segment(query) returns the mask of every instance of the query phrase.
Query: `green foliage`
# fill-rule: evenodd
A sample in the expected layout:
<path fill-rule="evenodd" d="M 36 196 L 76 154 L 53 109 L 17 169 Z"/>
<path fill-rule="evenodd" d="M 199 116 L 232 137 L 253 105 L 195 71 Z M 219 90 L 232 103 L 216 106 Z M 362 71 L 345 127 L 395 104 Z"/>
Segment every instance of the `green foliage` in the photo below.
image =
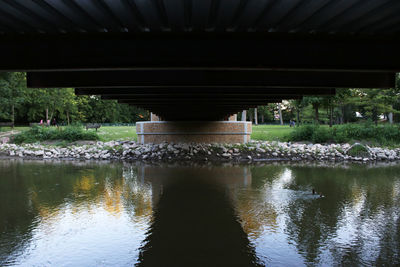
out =
<path fill-rule="evenodd" d="M 310 141 L 313 139 L 313 135 L 316 130 L 317 127 L 319 126 L 312 124 L 308 125 L 304 125 L 297 127 L 290 133 L 289 138 L 290 141 Z"/>
<path fill-rule="evenodd" d="M 341 143 L 356 140 L 373 141 L 383 145 L 396 143 L 400 143 L 400 127 L 397 125 L 380 125 L 376 126 L 371 123 L 365 123 L 361 124 L 351 124 L 337 125 L 331 128 L 317 125 L 303 125 L 294 129 L 290 134 L 288 138 L 291 141 L 309 141 L 317 143 L 332 142 Z"/>
<path fill-rule="evenodd" d="M 315 123 L 319 123 L 320 119 L 319 118 L 319 108 L 324 104 L 325 100 L 325 98 L 323 97 L 312 96 L 308 96 L 303 98 L 303 102 L 306 104 L 312 105 L 313 109 L 314 109 L 315 115 L 314 121 Z"/>
<path fill-rule="evenodd" d="M 118 104 L 116 100 L 103 100 L 98 96 L 76 96 L 73 88 L 34 88 L 36 89 L 26 88 L 26 77 L 25 73 L 19 72 L 4 72 L 0 74 L 0 121 L 10 121 L 23 122 L 38 122 L 46 119 L 46 109 L 48 112 L 48 120 L 55 118 L 57 123 L 68 124 L 79 121 L 82 122 L 113 123 L 118 122 L 129 123 L 147 119 L 149 115 L 147 111 L 142 110 L 138 108 L 123 104 Z"/>
<path fill-rule="evenodd" d="M 139 121 L 144 120 L 149 118 L 149 112 L 128 105 L 120 104 L 115 100 L 103 100 L 98 96 L 78 96 L 78 110 L 81 111 L 84 116 L 80 121 L 85 122 L 93 122 L 104 123 L 117 122 L 126 123 Z"/>
<path fill-rule="evenodd" d="M 330 129 L 326 127 L 316 127 L 315 131 L 313 133 L 312 138 L 312 142 L 317 143 L 323 143 L 327 142 L 332 141 L 333 137 L 331 133 L 331 129 Z"/>
<path fill-rule="evenodd" d="M 24 93 L 24 89 L 26 89 L 25 84 L 25 73 L 2 72 L 0 75 L 0 120 L 10 121 L 14 122 L 15 118 L 15 109 L 20 107 L 23 102 Z"/>
<path fill-rule="evenodd" d="M 360 144 L 357 144 L 353 146 L 347 151 L 347 155 L 355 157 L 366 157 L 370 156 L 368 149 L 364 146 Z"/>
<path fill-rule="evenodd" d="M 40 141 L 55 140 L 65 140 L 70 142 L 80 140 L 99 140 L 99 137 L 96 132 L 92 131 L 85 131 L 82 126 L 74 125 L 75 126 L 57 127 L 51 127 L 35 126 L 26 131 L 20 133 L 14 136 L 13 141 L 18 144 L 21 143 L 31 143 Z"/>
<path fill-rule="evenodd" d="M 267 104 L 269 105 L 261 106 L 257 107 L 258 111 L 259 123 L 268 122 L 274 121 L 274 113 L 275 105 L 273 104 Z"/>
<path fill-rule="evenodd" d="M 351 102 L 358 107 L 359 111 L 364 117 L 374 121 L 376 123 L 378 122 L 378 118 L 380 114 L 390 113 L 388 112 L 399 113 L 391 107 L 398 101 L 398 92 L 394 89 L 352 89 L 352 96 L 348 100 L 348 102 L 352 101 Z"/>

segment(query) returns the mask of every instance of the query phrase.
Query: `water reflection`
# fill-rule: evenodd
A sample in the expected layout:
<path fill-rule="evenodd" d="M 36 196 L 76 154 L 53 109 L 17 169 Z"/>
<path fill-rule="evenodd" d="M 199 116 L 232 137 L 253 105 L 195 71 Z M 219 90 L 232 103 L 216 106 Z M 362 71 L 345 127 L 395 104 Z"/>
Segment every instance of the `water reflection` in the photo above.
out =
<path fill-rule="evenodd" d="M 399 264 L 399 247 L 400 243 L 399 220 L 400 210 L 399 189 L 398 185 L 400 180 L 398 165 L 387 167 L 372 167 L 355 165 L 340 167 L 270 166 L 253 168 L 253 183 L 258 185 L 249 196 L 243 195 L 244 199 L 254 199 L 255 194 L 259 195 L 253 205 L 258 210 L 264 210 L 264 205 L 273 206 L 278 213 L 277 228 L 266 227 L 264 222 L 262 231 L 253 240 L 256 244 L 258 254 L 265 255 L 264 261 L 273 265 L 319 265 L 323 266 L 342 265 L 347 266 L 388 264 L 393 265 Z M 324 193 L 323 199 L 311 194 L 312 188 Z M 286 251 L 287 259 L 282 258 L 282 251 Z"/>
<path fill-rule="evenodd" d="M 84 164 L 75 162 L 65 163 L 52 163 L 40 162 L 28 163 L 1 161 L 0 172 L 0 184 L 1 202 L 0 211 L 0 265 L 51 266 L 90 266 L 131 265 L 136 261 L 140 245 L 145 236 L 146 230 L 151 219 L 152 208 L 151 195 L 151 186 L 137 181 L 137 170 L 131 166 L 125 167 L 121 164 Z"/>
<path fill-rule="evenodd" d="M 249 186 L 251 182 L 251 176 L 248 167 L 210 168 L 200 167 L 194 172 L 192 168 L 142 167 L 141 172 L 145 179 L 151 179 L 153 188 L 157 188 L 158 193 L 153 191 L 153 195 L 160 195 L 155 207 L 154 219 L 139 257 L 139 266 L 258 266 L 257 259 L 247 236 L 238 220 L 230 200 L 236 188 L 243 186 Z"/>
<path fill-rule="evenodd" d="M 333 166 L 310 166 L 273 164 L 253 166 L 207 166 L 195 167 L 134 165 L 125 163 L 49 162 L 39 162 L 0 160 L 0 266 L 133 266 L 181 266 L 250 266 L 260 264 L 275 266 L 293 266 L 310 265 L 317 266 L 400 265 L 400 165 L 376 166 L 355 165 Z M 323 198 L 312 194 L 312 188 L 324 194 Z"/>

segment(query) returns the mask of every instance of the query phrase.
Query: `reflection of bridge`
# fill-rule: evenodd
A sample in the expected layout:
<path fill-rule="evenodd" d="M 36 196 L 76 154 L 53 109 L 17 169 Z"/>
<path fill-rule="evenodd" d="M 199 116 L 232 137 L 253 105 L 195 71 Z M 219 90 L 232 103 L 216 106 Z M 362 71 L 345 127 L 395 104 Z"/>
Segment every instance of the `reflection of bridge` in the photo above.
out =
<path fill-rule="evenodd" d="M 163 188 L 172 184 L 179 183 L 185 180 L 195 181 L 200 183 L 219 186 L 223 188 L 230 188 L 234 191 L 235 188 L 251 186 L 252 178 L 251 171 L 248 166 L 212 167 L 207 166 L 199 167 L 194 171 L 193 167 L 175 166 L 148 166 L 142 165 L 138 167 L 138 179 L 143 183 L 150 183 L 152 188 L 153 205 L 157 204 L 159 198 L 163 191 Z"/>
<path fill-rule="evenodd" d="M 0 1 L 0 48 L 3 52 L 0 64 L 0 70 L 28 70 L 28 86 L 33 87 L 76 87 L 76 94 L 99 94 L 105 99 L 114 99 L 149 110 L 166 120 L 185 121 L 198 121 L 221 120 L 241 110 L 272 102 L 296 98 L 311 94 L 333 94 L 335 88 L 346 87 L 381 88 L 394 86 L 394 75 L 400 68 L 400 16 L 400 3 L 396 0 L 341 1 L 331 0 L 307 0 L 287 1 L 257 0 L 231 1 L 223 0 L 185 1 L 169 0 L 159 1 L 115 0 L 87 1 L 58 0 L 20 1 Z M 197 135 L 206 135 L 201 130 Z"/>
<path fill-rule="evenodd" d="M 151 225 L 148 230 L 148 236 L 140 250 L 138 266 L 159 266 L 161 261 L 164 266 L 262 266 L 257 261 L 254 250 L 249 244 L 249 240 L 240 222 L 233 199 L 239 198 L 234 190 L 238 191 L 244 187 L 251 186 L 251 171 L 249 166 L 232 166 L 228 167 L 218 166 L 191 167 L 187 166 L 138 166 L 138 178 L 146 183 L 150 183 L 152 188 L 153 210 Z"/>

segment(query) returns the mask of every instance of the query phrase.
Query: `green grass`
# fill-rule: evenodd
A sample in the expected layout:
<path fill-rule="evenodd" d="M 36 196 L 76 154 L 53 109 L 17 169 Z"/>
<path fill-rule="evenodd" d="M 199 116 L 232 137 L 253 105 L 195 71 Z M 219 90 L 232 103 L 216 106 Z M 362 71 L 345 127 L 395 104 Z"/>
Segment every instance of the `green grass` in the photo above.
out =
<path fill-rule="evenodd" d="M 277 141 L 286 141 L 288 135 L 293 129 L 288 126 L 274 125 L 253 125 L 253 132 L 251 136 L 252 140 Z M 121 140 L 132 140 L 137 141 L 136 127 L 132 126 L 103 126 L 99 128 L 97 133 L 102 141 Z M 96 131 L 93 129 L 89 129 L 89 131 Z"/>
<path fill-rule="evenodd" d="M 337 126 L 334 127 L 347 128 L 346 132 L 350 131 L 347 135 L 353 137 L 341 140 L 337 139 L 342 131 L 337 133 L 334 142 L 348 142 L 353 143 L 352 139 L 359 142 L 364 140 L 371 145 L 381 145 L 397 147 L 399 146 L 398 140 L 394 141 L 389 141 L 394 138 L 392 135 L 399 135 L 397 130 L 386 129 L 388 126 L 384 129 L 378 134 L 387 141 L 384 142 L 375 136 L 367 138 L 360 136 L 360 131 L 370 133 L 373 129 L 366 128 L 366 125 L 349 125 Z M 291 133 L 294 134 L 294 129 L 286 125 L 283 126 L 279 125 L 253 125 L 251 138 L 254 140 L 269 141 L 289 141 L 291 137 Z M 122 140 L 137 140 L 136 130 L 136 126 L 102 126 L 97 133 L 101 141 Z M 309 140 L 308 138 L 298 137 L 303 141 L 323 142 L 326 140 L 318 140 L 326 138 L 325 133 L 332 130 L 326 125 L 321 125 L 318 132 L 314 133 L 320 138 L 317 140 Z M 29 127 L 15 127 L 14 130 L 24 132 L 30 129 Z M 0 130 L 0 135 L 12 129 L 9 127 L 2 127 Z M 93 129 L 88 129 L 89 132 L 96 131 Z"/>
<path fill-rule="evenodd" d="M 274 125 L 253 125 L 251 138 L 254 140 L 271 141 L 287 141 L 287 136 L 294 130 L 288 126 Z M 98 129 L 97 133 L 99 136 L 101 141 L 122 140 L 137 140 L 136 130 L 136 126 L 103 126 Z M 16 127 L 13 129 L 22 132 L 27 130 L 31 127 Z M 0 128 L 0 131 L 9 131 L 12 129 L 9 127 Z M 95 131 L 94 129 L 90 129 L 87 131 Z"/>
<path fill-rule="evenodd" d="M 368 152 L 367 148 L 362 145 L 354 145 L 352 148 L 347 151 L 347 154 L 354 157 L 365 157 L 369 156 L 369 152 Z"/>
<path fill-rule="evenodd" d="M 253 132 L 251 136 L 252 140 L 275 141 L 286 141 L 289 134 L 293 129 L 288 126 L 274 125 L 253 125 Z M 137 140 L 136 127 L 132 126 L 103 126 L 98 129 L 98 134 L 102 141 L 121 140 Z M 88 131 L 94 131 L 92 128 Z"/>
<path fill-rule="evenodd" d="M 277 141 L 285 141 L 290 132 L 294 129 L 288 126 L 274 125 L 253 125 L 253 132 L 251 136 L 252 140 Z M 137 140 L 136 129 L 134 126 L 103 126 L 98 130 L 98 134 L 103 141 L 120 140 Z"/>
<path fill-rule="evenodd" d="M 271 141 L 287 141 L 289 135 L 293 130 L 293 128 L 292 128 L 287 125 L 253 125 L 252 130 L 252 134 L 251 136 L 252 140 Z"/>
<path fill-rule="evenodd" d="M 25 131 L 29 129 L 29 127 L 14 127 L 14 129 L 13 129 L 10 127 L 0 127 L 0 132 L 5 132 L 13 130 L 16 131 Z"/>
<path fill-rule="evenodd" d="M 137 140 L 136 130 L 136 126 L 103 126 L 99 128 L 97 133 L 102 141 L 121 140 Z M 95 131 L 94 129 L 90 129 L 87 131 Z"/>

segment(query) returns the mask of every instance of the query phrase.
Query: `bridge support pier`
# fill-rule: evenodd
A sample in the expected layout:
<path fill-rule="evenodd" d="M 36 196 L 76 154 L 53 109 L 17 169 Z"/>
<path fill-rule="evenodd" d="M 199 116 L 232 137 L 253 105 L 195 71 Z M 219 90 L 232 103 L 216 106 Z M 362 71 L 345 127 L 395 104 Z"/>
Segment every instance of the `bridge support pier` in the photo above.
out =
<path fill-rule="evenodd" d="M 136 125 L 136 130 L 138 138 L 138 142 L 142 144 L 167 142 L 174 143 L 246 143 L 250 141 L 250 137 L 252 130 L 252 122 L 247 122 L 231 120 L 227 121 L 159 121 L 137 122 Z"/>

